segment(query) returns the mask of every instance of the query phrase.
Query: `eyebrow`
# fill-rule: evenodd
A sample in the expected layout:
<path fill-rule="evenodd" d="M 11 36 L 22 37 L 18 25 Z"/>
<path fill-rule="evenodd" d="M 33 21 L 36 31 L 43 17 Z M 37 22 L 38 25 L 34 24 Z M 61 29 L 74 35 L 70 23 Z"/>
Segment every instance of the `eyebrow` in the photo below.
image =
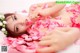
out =
<path fill-rule="evenodd" d="M 11 15 L 11 16 L 14 22 L 14 16 L 16 15 Z"/>

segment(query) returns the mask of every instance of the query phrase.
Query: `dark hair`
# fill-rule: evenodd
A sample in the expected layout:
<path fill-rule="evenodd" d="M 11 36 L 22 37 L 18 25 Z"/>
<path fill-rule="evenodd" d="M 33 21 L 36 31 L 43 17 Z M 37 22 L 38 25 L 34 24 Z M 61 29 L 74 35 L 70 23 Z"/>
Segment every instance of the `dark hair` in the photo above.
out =
<path fill-rule="evenodd" d="M 2 26 L 0 26 L 0 31 L 2 28 Z"/>
<path fill-rule="evenodd" d="M 24 33 L 18 33 L 18 34 L 11 31 L 7 28 L 7 25 L 6 27 L 7 33 L 8 31 L 7 37 L 17 37 L 23 34 Z M 7 21 L 7 17 L 15 14 L 13 13 L 6 13 L 8 14 L 4 14 L 4 15 Z M 26 33 L 28 35 L 30 34 L 26 31 L 27 32 L 23 32 Z"/>

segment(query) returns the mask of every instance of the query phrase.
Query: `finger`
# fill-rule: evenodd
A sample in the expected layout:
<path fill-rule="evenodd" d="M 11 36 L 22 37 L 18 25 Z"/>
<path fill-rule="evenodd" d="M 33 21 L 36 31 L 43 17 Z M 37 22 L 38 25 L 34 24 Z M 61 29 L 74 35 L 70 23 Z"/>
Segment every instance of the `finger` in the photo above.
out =
<path fill-rule="evenodd" d="M 55 31 L 53 29 L 51 32 L 50 30 L 47 34 L 47 36 L 50 36 L 55 34 Z"/>
<path fill-rule="evenodd" d="M 61 31 L 66 32 L 72 28 L 70 27 L 57 27 L 56 29 Z"/>
<path fill-rule="evenodd" d="M 54 52 L 57 52 L 63 50 L 64 48 L 65 50 L 64 45 L 57 43 L 54 42 L 51 46 Z"/>
<path fill-rule="evenodd" d="M 51 41 L 49 40 L 45 40 L 47 41 L 40 41 L 39 44 L 41 46 L 50 46 L 51 45 Z"/>
<path fill-rule="evenodd" d="M 49 36 L 45 36 L 40 39 L 41 40 L 49 40 L 53 37 Z"/>
<path fill-rule="evenodd" d="M 57 33 L 61 33 L 59 34 L 63 33 L 65 33 L 60 30 L 56 29 L 53 30 L 48 32 L 47 35 L 48 36 L 52 36 L 56 34 Z"/>
<path fill-rule="evenodd" d="M 44 48 L 40 48 L 36 50 L 40 53 L 52 53 L 53 51 L 54 50 L 50 47 L 46 47 Z"/>
<path fill-rule="evenodd" d="M 57 52 L 63 49 L 58 45 L 55 44 L 51 46 L 54 52 Z"/>
<path fill-rule="evenodd" d="M 30 8 L 30 11 L 34 11 L 37 7 L 38 6 L 34 4 L 34 6 L 33 4 Z"/>
<path fill-rule="evenodd" d="M 56 30 L 52 33 L 55 33 L 51 35 L 51 36 L 55 35 L 54 36 L 58 35 L 62 35 L 66 33 L 60 30 Z"/>

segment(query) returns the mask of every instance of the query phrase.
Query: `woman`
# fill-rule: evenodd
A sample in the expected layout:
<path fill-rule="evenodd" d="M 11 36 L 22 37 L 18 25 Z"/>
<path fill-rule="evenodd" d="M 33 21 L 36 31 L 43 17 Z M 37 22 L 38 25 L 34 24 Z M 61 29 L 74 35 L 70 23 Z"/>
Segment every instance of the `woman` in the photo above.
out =
<path fill-rule="evenodd" d="M 80 6 L 80 5 L 73 5 L 71 6 L 67 9 L 64 8 L 65 5 L 61 4 L 57 4 L 54 2 L 50 2 L 48 3 L 38 4 L 35 6 L 34 4 L 30 9 L 29 15 L 26 19 L 26 17 L 16 13 L 11 14 L 7 14 L 5 15 L 7 23 L 7 27 L 8 31 L 12 34 L 17 34 L 14 36 L 18 35 L 22 35 L 20 34 L 26 33 L 30 36 L 27 37 L 30 38 L 26 41 L 33 41 L 31 42 L 38 41 L 40 39 L 41 41 L 39 43 L 41 46 L 39 46 L 43 48 L 41 49 L 36 50 L 41 53 L 45 53 L 48 52 L 46 53 L 56 52 L 61 50 L 65 48 L 73 43 L 78 39 L 79 39 L 80 36 L 79 33 L 80 32 L 78 28 L 80 28 L 77 26 L 80 26 L 78 23 L 77 25 L 78 22 L 79 24 L 80 15 L 79 13 L 72 11 L 70 11 L 74 9 L 75 10 L 77 9 L 79 11 L 78 7 Z M 17 49 L 24 53 L 26 53 L 28 52 L 24 50 L 27 50 L 25 49 L 22 51 L 21 50 L 17 48 Z M 38 46 L 35 46 L 35 50 L 37 47 Z M 27 45 L 25 44 L 20 44 L 23 45 Z M 42 46 L 45 46 L 44 49 Z M 77 22 L 75 21 L 73 20 L 77 20 Z M 76 8 L 73 8 L 75 6 Z M 71 7 L 72 9 L 69 9 Z M 32 38 L 35 37 L 37 38 Z M 29 46 L 28 44 L 27 46 Z M 68 10 L 68 13 L 67 11 Z M 7 16 L 8 15 L 10 16 Z M 70 18 L 71 17 L 73 18 Z M 68 27 L 69 26 L 71 27 Z M 30 39 L 31 38 L 33 39 Z"/>

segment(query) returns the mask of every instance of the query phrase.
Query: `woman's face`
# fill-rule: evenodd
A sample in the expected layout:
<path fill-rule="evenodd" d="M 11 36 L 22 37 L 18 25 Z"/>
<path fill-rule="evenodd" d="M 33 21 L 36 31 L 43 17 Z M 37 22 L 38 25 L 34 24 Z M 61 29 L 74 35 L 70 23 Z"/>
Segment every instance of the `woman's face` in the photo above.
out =
<path fill-rule="evenodd" d="M 21 33 L 25 32 L 28 27 L 30 27 L 25 23 L 27 22 L 27 18 L 30 19 L 26 16 L 24 16 L 20 14 L 16 13 L 13 13 L 15 14 L 9 16 L 6 18 L 7 24 L 7 28 L 11 31 L 17 33 Z"/>

